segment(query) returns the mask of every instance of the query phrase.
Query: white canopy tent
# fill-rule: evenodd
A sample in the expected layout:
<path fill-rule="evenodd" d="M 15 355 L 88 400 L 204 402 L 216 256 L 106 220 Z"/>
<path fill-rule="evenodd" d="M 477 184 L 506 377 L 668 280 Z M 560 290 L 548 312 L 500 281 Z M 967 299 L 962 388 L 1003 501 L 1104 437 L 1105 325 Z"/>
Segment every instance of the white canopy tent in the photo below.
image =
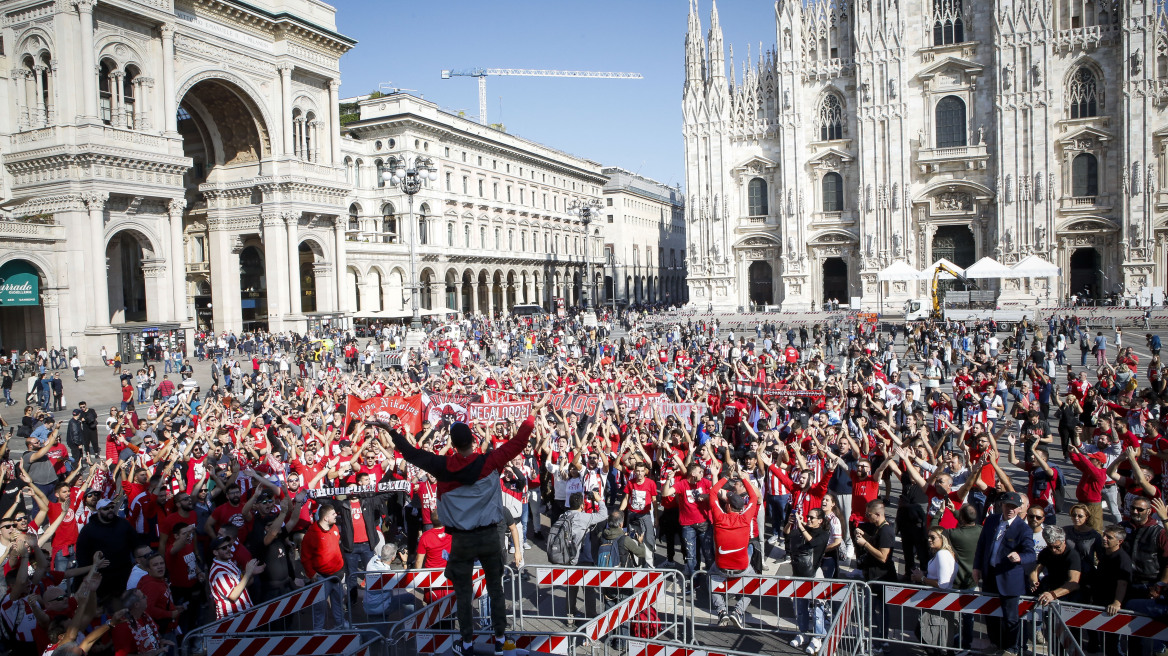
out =
<path fill-rule="evenodd" d="M 949 269 L 960 273 L 964 276 L 964 270 L 945 258 L 941 258 L 925 269 L 920 272 L 920 280 L 931 280 L 936 271 L 938 279 L 945 280 L 952 280 L 957 279 L 953 275 L 943 270 L 939 270 L 939 266 L 943 265 Z"/>
<path fill-rule="evenodd" d="M 1060 268 L 1036 255 L 1030 255 L 1025 258 L 1010 268 L 1010 277 L 1038 278 L 1053 277 L 1060 275 Z"/>
<path fill-rule="evenodd" d="M 1005 278 L 1011 275 L 1011 269 L 992 258 L 987 256 L 979 260 L 964 271 L 964 275 L 968 278 L 973 279 L 978 279 Z"/>
<path fill-rule="evenodd" d="M 920 272 L 902 260 L 898 260 L 876 274 L 879 281 L 914 281 L 920 279 Z"/>

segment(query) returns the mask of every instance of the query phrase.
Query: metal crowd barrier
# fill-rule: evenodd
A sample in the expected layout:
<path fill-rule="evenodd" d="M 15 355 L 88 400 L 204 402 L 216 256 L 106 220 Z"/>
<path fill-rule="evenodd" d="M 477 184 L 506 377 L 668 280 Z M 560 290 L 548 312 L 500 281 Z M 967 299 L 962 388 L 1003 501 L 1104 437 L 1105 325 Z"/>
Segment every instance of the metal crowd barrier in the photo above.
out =
<path fill-rule="evenodd" d="M 381 637 L 367 632 L 343 631 L 326 632 L 251 632 L 238 635 L 217 635 L 208 637 L 206 656 L 315 656 L 319 654 L 328 654 L 338 656 L 379 656 L 378 645 Z"/>
<path fill-rule="evenodd" d="M 694 574 L 694 581 L 705 579 L 706 596 L 704 608 L 698 609 L 696 604 L 689 604 L 689 622 L 694 627 L 717 622 L 713 597 L 721 595 L 724 606 L 729 610 L 735 606 L 733 598 L 745 596 L 750 598 L 743 629 L 753 631 L 779 632 L 797 634 L 796 600 L 807 602 L 809 609 L 822 607 L 824 614 L 824 627 L 830 626 L 841 605 L 851 596 L 853 588 L 865 586 L 862 582 L 851 580 L 837 580 L 755 575 L 728 577 L 715 570 L 711 572 L 700 570 Z M 697 618 L 695 610 L 708 611 L 708 619 Z"/>

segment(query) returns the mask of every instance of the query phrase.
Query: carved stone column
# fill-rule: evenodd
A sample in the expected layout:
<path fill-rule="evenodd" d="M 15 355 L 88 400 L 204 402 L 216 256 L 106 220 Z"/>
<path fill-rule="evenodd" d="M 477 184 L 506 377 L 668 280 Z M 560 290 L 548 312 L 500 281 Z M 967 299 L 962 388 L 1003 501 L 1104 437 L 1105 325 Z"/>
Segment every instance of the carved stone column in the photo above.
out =
<path fill-rule="evenodd" d="M 171 292 L 167 289 L 167 278 L 169 266 L 163 258 L 155 258 L 141 261 L 145 282 L 145 289 L 147 301 L 147 320 L 153 322 L 166 322 L 172 320 L 173 307 L 172 303 L 164 303 L 163 299 Z"/>
<path fill-rule="evenodd" d="M 341 145 L 341 130 L 339 110 L 339 94 L 340 80 L 336 79 L 331 79 L 328 84 L 329 88 L 329 99 L 330 113 L 329 130 L 331 146 L 331 164 L 334 166 L 340 166 L 342 162 Z"/>
<path fill-rule="evenodd" d="M 282 127 L 283 145 L 284 155 L 290 155 L 294 152 L 292 108 L 292 89 L 291 76 L 293 68 L 292 64 L 280 64 L 279 69 L 281 80 L 281 94 L 283 115 L 281 123 Z"/>
<path fill-rule="evenodd" d="M 285 212 L 280 216 L 285 221 L 287 238 L 286 244 L 288 254 L 289 306 L 292 314 L 302 314 L 302 295 L 300 277 L 299 246 L 298 226 L 301 214 L 297 212 Z"/>
<path fill-rule="evenodd" d="M 35 103 L 35 113 L 36 118 L 33 122 L 33 127 L 42 127 L 46 125 L 46 109 L 44 99 L 44 84 L 47 67 L 42 64 L 34 65 Z"/>
<path fill-rule="evenodd" d="M 349 305 L 346 301 L 347 297 L 344 290 L 347 273 L 347 258 L 345 238 L 345 231 L 347 218 L 339 215 L 333 217 L 334 227 L 336 273 L 337 285 L 337 304 L 333 306 L 336 311 L 342 313 L 350 310 Z"/>
<path fill-rule="evenodd" d="M 179 100 L 176 96 L 175 68 L 174 55 L 174 26 L 170 24 L 163 24 L 159 28 L 162 40 L 163 64 L 163 109 L 165 122 L 164 126 L 167 133 L 177 133 L 177 110 Z"/>
<path fill-rule="evenodd" d="M 183 247 L 183 214 L 186 204 L 184 199 L 173 199 L 168 204 L 170 256 L 169 261 L 172 285 L 171 293 L 173 310 L 172 315 L 175 321 L 184 322 L 188 320 L 186 287 L 185 254 Z"/>
<path fill-rule="evenodd" d="M 111 95 L 111 125 L 118 127 L 124 126 L 123 87 L 124 71 L 114 71 L 109 74 L 109 84 Z"/>
<path fill-rule="evenodd" d="M 93 9 L 97 0 L 74 0 L 73 4 L 77 7 L 79 14 L 79 23 L 81 66 L 81 90 L 83 94 L 81 118 L 93 120 L 97 118 L 98 112 L 97 68 L 95 58 Z M 173 71 L 173 61 L 164 62 L 164 69 Z"/>
<path fill-rule="evenodd" d="M 89 192 L 82 195 L 89 214 L 88 230 L 89 236 L 89 271 L 92 314 L 89 320 L 94 327 L 109 327 L 110 321 L 104 229 L 104 213 L 109 194 L 94 192 Z"/>
<path fill-rule="evenodd" d="M 290 255 L 285 243 L 286 229 L 282 217 L 274 211 L 266 211 L 261 214 L 261 221 L 265 255 L 265 273 L 268 289 L 268 315 L 269 327 L 274 330 L 282 330 L 284 326 L 284 317 L 294 312 L 290 308 L 290 299 L 287 288 L 289 283 L 286 274 L 290 269 L 285 259 Z"/>

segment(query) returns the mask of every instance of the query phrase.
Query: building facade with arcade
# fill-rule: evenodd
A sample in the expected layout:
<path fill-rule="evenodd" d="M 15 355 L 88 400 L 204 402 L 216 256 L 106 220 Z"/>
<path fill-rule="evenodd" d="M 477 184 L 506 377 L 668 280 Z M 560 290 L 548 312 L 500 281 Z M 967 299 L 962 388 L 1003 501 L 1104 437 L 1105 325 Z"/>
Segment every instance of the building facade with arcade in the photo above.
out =
<path fill-rule="evenodd" d="M 409 317 L 415 292 L 425 312 L 504 312 L 515 303 L 576 303 L 584 284 L 583 224 L 566 210 L 573 199 L 599 200 L 604 181 L 599 165 L 441 111 L 432 104 L 404 94 L 361 105 L 359 120 L 342 127 L 339 108 L 340 57 L 356 43 L 336 30 L 334 8 L 314 0 L 11 0 L 0 5 L 0 163 L 0 347 L 6 352 L 55 346 L 76 347 L 85 362 L 94 362 L 102 347 L 131 363 L 160 347 L 190 349 L 195 332 L 303 329 Z M 383 182 L 380 172 L 417 157 L 432 157 L 441 177 L 417 194 L 413 224 L 404 192 Z M 420 288 L 410 284 L 408 250 L 417 227 Z M 601 262 L 599 237 L 592 254 Z"/>
<path fill-rule="evenodd" d="M 1116 293 L 1131 295 L 1167 284 L 1168 194 L 1163 183 L 1168 155 L 1168 22 L 1162 3 L 1003 0 L 977 4 L 968 0 L 779 0 L 773 11 L 775 45 L 737 53 L 725 46 L 716 6 L 704 33 L 696 4 L 692 5 L 685 43 L 684 124 L 690 297 L 696 305 L 724 308 L 772 304 L 796 310 L 857 298 L 862 307 L 925 293 L 924 282 L 877 282 L 877 272 L 900 259 L 919 270 L 942 258 L 964 267 L 988 255 L 1009 266 L 1033 255 L 1061 267 L 1060 278 L 1007 278 L 998 283 L 1002 299 L 1046 304 L 1074 295 L 1097 298 Z"/>

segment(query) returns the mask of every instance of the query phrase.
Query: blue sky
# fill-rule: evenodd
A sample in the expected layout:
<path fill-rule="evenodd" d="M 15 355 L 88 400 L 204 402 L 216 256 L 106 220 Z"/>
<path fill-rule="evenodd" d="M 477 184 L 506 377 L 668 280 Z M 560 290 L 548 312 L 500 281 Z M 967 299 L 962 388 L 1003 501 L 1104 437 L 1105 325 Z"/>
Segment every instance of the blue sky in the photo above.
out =
<path fill-rule="evenodd" d="M 684 45 L 689 0 L 596 0 L 588 2 L 563 0 L 448 0 L 420 2 L 393 0 L 336 0 L 338 30 L 360 42 L 341 61 L 342 97 L 368 93 L 384 82 L 419 93 L 442 107 L 478 115 L 477 79 L 464 77 L 440 80 L 440 70 L 482 67 L 637 72 L 644 80 L 487 77 L 488 120 L 505 124 L 508 131 L 578 156 L 621 167 L 671 185 L 684 182 L 683 146 L 681 136 L 681 96 L 684 77 Z M 733 43 L 739 71 L 749 42 L 756 59 L 760 40 L 766 50 L 774 45 L 773 3 L 768 0 L 724 0 L 718 7 L 727 48 Z M 710 0 L 700 0 L 702 28 L 709 29 Z"/>

